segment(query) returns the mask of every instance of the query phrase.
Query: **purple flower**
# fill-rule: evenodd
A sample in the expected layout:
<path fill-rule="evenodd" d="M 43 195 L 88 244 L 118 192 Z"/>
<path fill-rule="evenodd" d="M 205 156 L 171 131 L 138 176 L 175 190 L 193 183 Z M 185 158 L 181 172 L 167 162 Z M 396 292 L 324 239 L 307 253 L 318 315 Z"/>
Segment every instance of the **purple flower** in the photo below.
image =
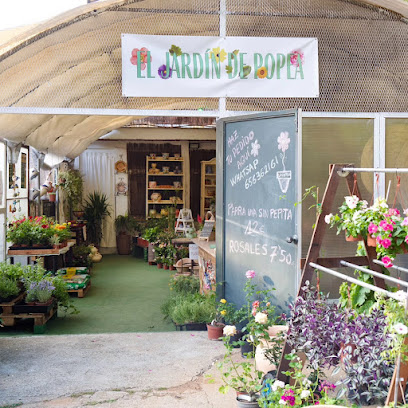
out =
<path fill-rule="evenodd" d="M 158 68 L 158 72 L 159 76 L 163 79 L 167 79 L 171 77 L 172 75 L 172 70 L 169 66 L 168 71 L 165 63 Z"/>

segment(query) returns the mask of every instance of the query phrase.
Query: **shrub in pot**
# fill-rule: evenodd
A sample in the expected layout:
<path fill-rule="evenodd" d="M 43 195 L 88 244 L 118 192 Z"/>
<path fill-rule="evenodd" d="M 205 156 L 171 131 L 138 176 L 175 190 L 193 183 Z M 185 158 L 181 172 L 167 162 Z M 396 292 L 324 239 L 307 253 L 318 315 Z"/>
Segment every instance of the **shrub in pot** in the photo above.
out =
<path fill-rule="evenodd" d="M 138 228 L 138 224 L 136 220 L 130 215 L 126 214 L 127 215 L 120 215 L 116 217 L 115 222 L 117 249 L 119 255 L 129 255 L 131 252 L 131 247 L 132 235 L 136 230 Z"/>
<path fill-rule="evenodd" d="M 0 279 L 0 302 L 4 303 L 9 301 L 14 298 L 19 294 L 20 290 L 20 289 L 16 280 L 10 278 L 5 276 L 1 276 Z"/>

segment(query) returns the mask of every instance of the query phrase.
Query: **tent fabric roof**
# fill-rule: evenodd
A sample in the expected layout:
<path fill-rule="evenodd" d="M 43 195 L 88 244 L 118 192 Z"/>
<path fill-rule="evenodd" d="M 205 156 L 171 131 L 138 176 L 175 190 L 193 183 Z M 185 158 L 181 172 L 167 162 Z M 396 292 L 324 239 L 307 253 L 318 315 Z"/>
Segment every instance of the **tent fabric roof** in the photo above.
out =
<path fill-rule="evenodd" d="M 79 7 L 37 26 L 24 30 L 0 46 L 0 80 L 2 87 L 0 107 L 31 108 L 52 108 L 44 114 L 0 114 L 0 137 L 15 141 L 23 141 L 39 150 L 71 158 L 78 156 L 89 144 L 110 131 L 140 118 L 129 116 L 97 116 L 81 115 L 82 109 L 141 109 L 194 110 L 204 107 L 210 110 L 218 110 L 218 98 L 124 98 L 121 94 L 121 33 L 168 35 L 219 35 L 219 0 L 108 0 Z M 374 0 L 358 1 L 336 0 L 293 1 L 289 0 L 227 0 L 227 35 L 244 36 L 309 36 L 319 38 L 320 97 L 315 99 L 227 98 L 227 109 L 238 111 L 276 110 L 297 107 L 312 111 L 408 111 L 408 59 L 406 51 L 408 40 L 408 3 L 401 0 Z M 78 114 L 64 115 L 53 115 L 53 108 L 77 109 Z"/>

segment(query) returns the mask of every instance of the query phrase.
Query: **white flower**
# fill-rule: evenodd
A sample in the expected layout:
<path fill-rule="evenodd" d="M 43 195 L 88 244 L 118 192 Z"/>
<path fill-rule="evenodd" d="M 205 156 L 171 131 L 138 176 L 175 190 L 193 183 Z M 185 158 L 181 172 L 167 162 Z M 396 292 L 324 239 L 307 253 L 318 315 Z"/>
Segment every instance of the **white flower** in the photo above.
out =
<path fill-rule="evenodd" d="M 401 290 L 400 290 L 396 292 L 395 291 L 394 295 L 397 299 L 399 302 L 401 306 L 405 306 L 405 304 L 407 297 L 407 293 L 405 291 Z"/>
<path fill-rule="evenodd" d="M 362 212 L 358 210 L 353 214 L 353 222 L 357 222 L 358 220 L 361 216 Z"/>
<path fill-rule="evenodd" d="M 235 326 L 233 325 L 226 325 L 223 330 L 223 334 L 226 336 L 232 336 L 236 334 L 237 332 L 237 330 Z"/>
<path fill-rule="evenodd" d="M 280 399 L 279 402 L 279 404 L 283 405 L 287 405 L 286 404 L 287 401 Z"/>
<path fill-rule="evenodd" d="M 362 209 L 367 209 L 368 205 L 368 202 L 366 200 L 362 200 Z"/>
<path fill-rule="evenodd" d="M 332 213 L 331 213 L 327 215 L 326 215 L 324 219 L 326 224 L 330 224 L 332 220 L 333 216 L 334 217 Z"/>
<path fill-rule="evenodd" d="M 285 383 L 282 381 L 276 380 L 272 385 L 272 389 L 274 392 L 278 390 L 276 389 L 283 388 L 285 387 Z"/>
<path fill-rule="evenodd" d="M 303 385 L 305 388 L 309 388 L 312 384 L 312 383 L 309 379 L 305 378 L 303 381 Z"/>
<path fill-rule="evenodd" d="M 257 138 L 255 141 L 256 142 L 251 143 L 251 147 L 252 147 L 251 151 L 251 155 L 255 157 L 258 155 L 260 147 L 260 143 L 259 145 Z"/>
<path fill-rule="evenodd" d="M 264 313 L 260 312 L 257 312 L 255 316 L 255 322 L 261 324 L 266 324 L 268 321 L 268 315 Z"/>
<path fill-rule="evenodd" d="M 404 335 L 408 333 L 408 327 L 401 323 L 398 323 L 394 325 L 393 329 L 397 334 L 401 334 Z"/>
<path fill-rule="evenodd" d="M 305 399 L 309 397 L 310 395 L 310 391 L 308 390 L 303 390 L 300 395 L 301 400 L 302 399 Z"/>
<path fill-rule="evenodd" d="M 346 196 L 345 199 L 347 206 L 351 209 L 355 209 L 357 206 L 359 199 L 357 196 L 353 195 L 354 196 Z"/>
<path fill-rule="evenodd" d="M 281 149 L 283 153 L 287 150 L 288 150 L 290 142 L 289 134 L 286 130 L 286 132 L 281 132 L 280 135 L 277 140 L 278 142 L 278 148 L 280 151 Z"/>

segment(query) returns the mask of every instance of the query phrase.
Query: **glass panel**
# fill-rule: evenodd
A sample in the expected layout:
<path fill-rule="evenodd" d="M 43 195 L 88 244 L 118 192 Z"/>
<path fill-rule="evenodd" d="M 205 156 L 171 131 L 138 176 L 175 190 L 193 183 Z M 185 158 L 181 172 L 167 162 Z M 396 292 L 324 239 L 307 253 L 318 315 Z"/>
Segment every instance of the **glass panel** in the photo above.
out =
<path fill-rule="evenodd" d="M 387 168 L 408 168 L 408 118 L 401 119 L 395 118 L 391 119 L 386 119 L 385 124 L 386 147 L 385 150 L 385 164 Z M 386 181 L 385 187 L 386 197 L 388 194 L 388 205 L 397 207 L 400 210 L 408 208 L 408 174 L 404 173 L 396 174 L 386 173 L 385 179 Z M 395 263 L 401 266 L 408 267 L 408 256 L 404 255 L 399 255 L 396 260 Z M 400 185 L 397 190 L 398 178 L 400 178 Z"/>
<path fill-rule="evenodd" d="M 9 189 L 13 189 L 14 184 L 13 177 L 15 173 L 15 165 L 14 165 L 10 163 L 8 167 L 9 167 L 8 174 L 9 172 L 9 182 L 8 180 L 9 185 L 8 187 Z"/>
<path fill-rule="evenodd" d="M 373 167 L 373 149 L 374 119 L 320 118 L 303 118 L 302 135 L 303 140 L 302 145 L 303 156 L 302 161 L 302 182 L 303 190 L 315 185 L 318 189 L 318 202 L 322 201 L 329 174 L 329 164 L 340 163 L 348 163 L 353 164 L 357 167 Z M 324 244 L 320 253 L 321 257 L 342 256 L 354 256 L 357 247 L 355 243 L 345 242 L 344 235 L 336 236 L 336 230 L 328 228 L 325 235 Z M 304 201 L 302 208 L 302 257 L 306 256 L 313 230 L 313 225 L 316 219 L 316 213 L 315 208 L 307 209 L 315 204 L 309 196 Z M 358 184 L 363 198 L 370 202 L 373 196 L 373 175 L 369 173 L 360 173 L 358 177 Z M 333 298 L 338 297 L 338 287 L 341 281 L 322 272 L 321 277 L 321 288 L 325 293 L 329 292 Z M 345 181 L 340 183 L 332 210 L 335 214 L 348 192 Z"/>

